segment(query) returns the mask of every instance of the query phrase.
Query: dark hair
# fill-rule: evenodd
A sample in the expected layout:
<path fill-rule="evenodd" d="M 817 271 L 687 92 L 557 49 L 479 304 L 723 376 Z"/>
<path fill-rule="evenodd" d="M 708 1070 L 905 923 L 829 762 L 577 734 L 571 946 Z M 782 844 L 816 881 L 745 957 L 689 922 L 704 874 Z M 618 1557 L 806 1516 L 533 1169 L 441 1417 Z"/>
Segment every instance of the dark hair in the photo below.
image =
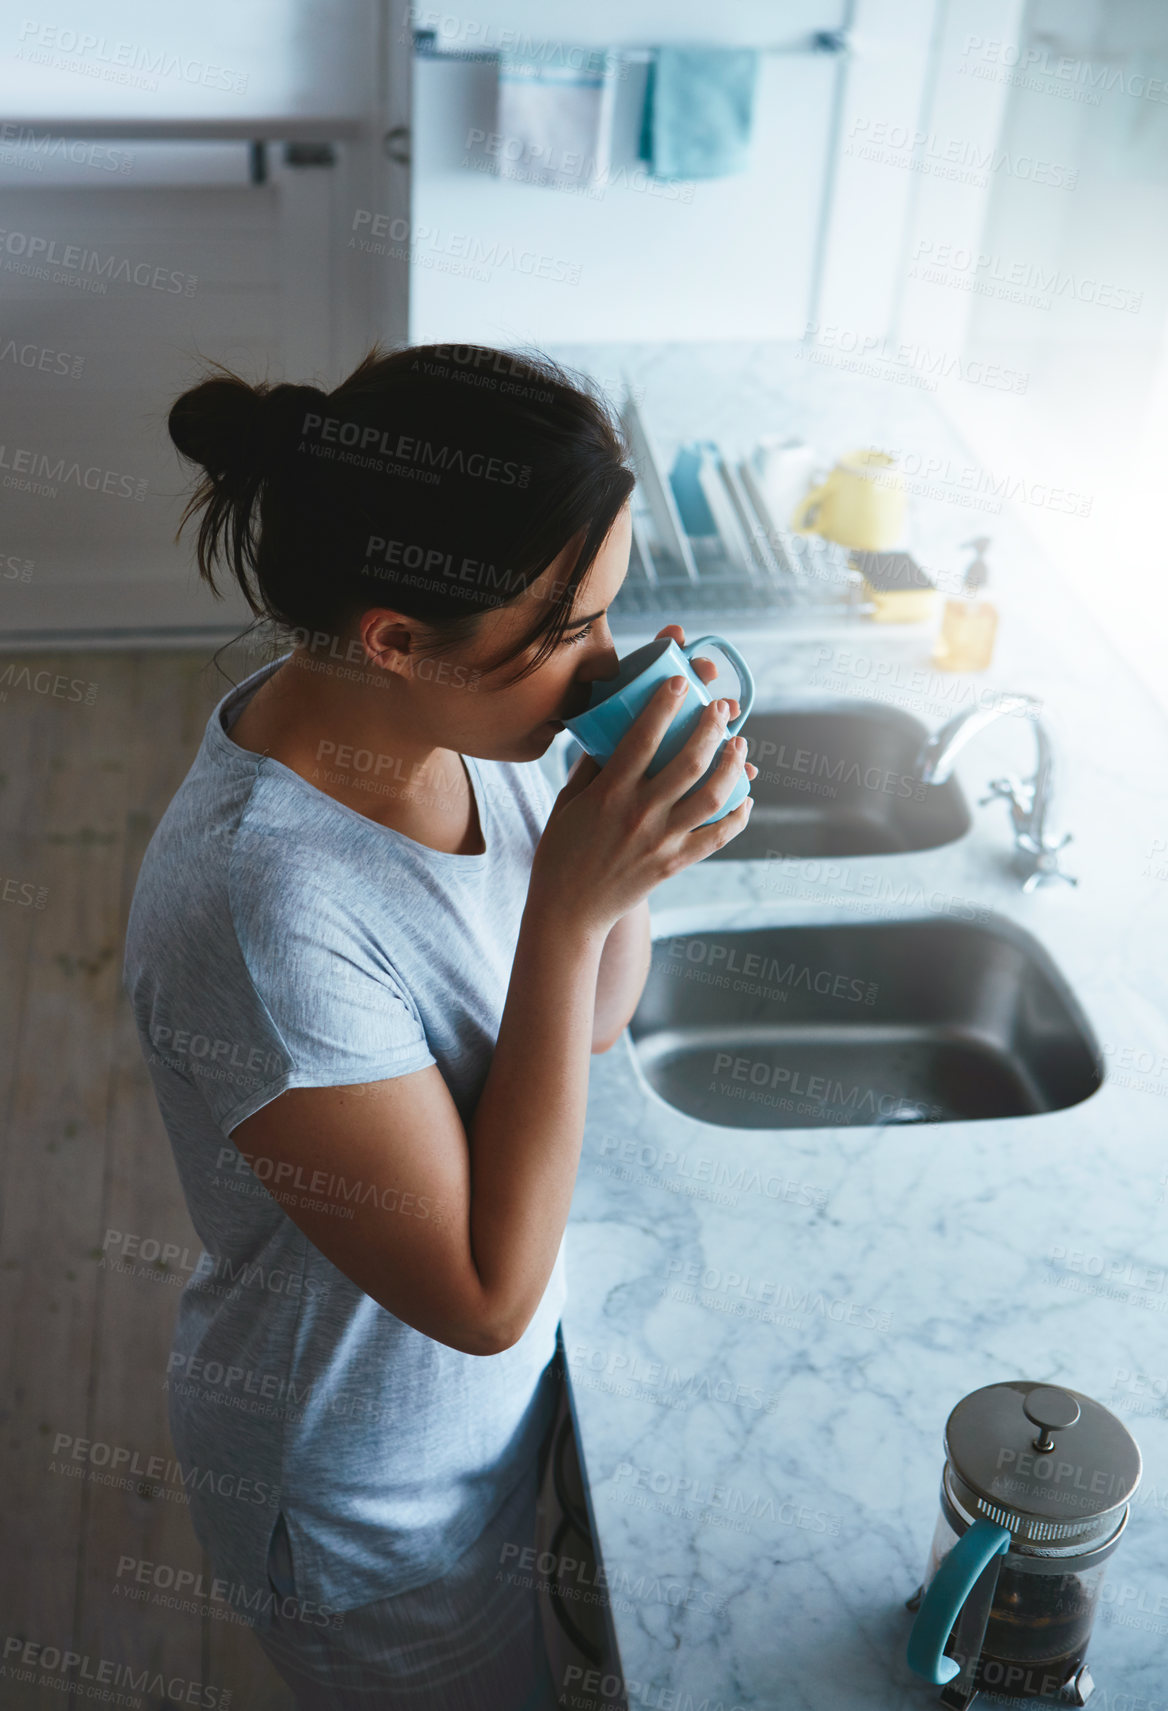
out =
<path fill-rule="evenodd" d="M 255 615 L 308 632 L 337 632 L 368 608 L 382 604 L 422 621 L 440 653 L 473 637 L 487 611 L 514 600 L 579 536 L 577 557 L 528 633 L 488 669 L 498 669 L 542 637 L 544 643 L 516 681 L 541 665 L 568 627 L 576 591 L 635 484 L 619 423 L 593 383 L 540 354 L 512 353 L 481 346 L 419 346 L 390 351 L 376 343 L 351 375 L 331 393 L 311 385 L 249 383 L 222 365 L 174 402 L 167 423 L 174 446 L 205 471 L 183 514 L 175 540 L 191 516 L 202 510 L 196 549 L 200 574 L 217 595 L 214 560 L 223 559 Z"/>

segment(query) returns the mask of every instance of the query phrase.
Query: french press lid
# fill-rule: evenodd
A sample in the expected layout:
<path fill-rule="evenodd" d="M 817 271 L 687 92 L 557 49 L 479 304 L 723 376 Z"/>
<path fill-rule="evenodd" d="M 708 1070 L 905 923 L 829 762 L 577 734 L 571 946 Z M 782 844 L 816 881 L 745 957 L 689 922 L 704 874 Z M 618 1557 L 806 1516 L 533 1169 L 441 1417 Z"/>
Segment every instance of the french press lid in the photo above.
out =
<path fill-rule="evenodd" d="M 1124 1507 L 1138 1485 L 1142 1469 L 1140 1449 L 1122 1421 L 1100 1404 L 1077 1391 L 1019 1380 L 994 1383 L 971 1393 L 954 1407 L 945 1426 L 945 1449 L 960 1500 L 973 1512 L 1002 1525 L 1022 1541 L 1089 1540 L 1108 1528 L 1116 1510 Z"/>

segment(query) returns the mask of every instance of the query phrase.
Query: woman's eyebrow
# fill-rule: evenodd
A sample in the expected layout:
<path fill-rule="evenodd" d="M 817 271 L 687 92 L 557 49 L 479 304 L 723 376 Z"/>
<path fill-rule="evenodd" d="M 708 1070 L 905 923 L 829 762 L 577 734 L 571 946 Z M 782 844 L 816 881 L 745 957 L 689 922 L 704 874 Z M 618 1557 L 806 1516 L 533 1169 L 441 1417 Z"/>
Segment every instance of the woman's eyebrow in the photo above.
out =
<path fill-rule="evenodd" d="M 590 622 L 604 614 L 605 608 L 590 615 L 573 620 L 567 627 L 574 629 L 579 627 L 586 623 Z"/>

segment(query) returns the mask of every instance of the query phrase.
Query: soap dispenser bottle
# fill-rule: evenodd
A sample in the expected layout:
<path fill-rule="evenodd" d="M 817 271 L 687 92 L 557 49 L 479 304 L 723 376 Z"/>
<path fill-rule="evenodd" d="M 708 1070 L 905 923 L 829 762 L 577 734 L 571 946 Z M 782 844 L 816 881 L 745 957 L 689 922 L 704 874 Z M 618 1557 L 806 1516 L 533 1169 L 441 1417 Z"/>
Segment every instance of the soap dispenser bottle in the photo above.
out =
<path fill-rule="evenodd" d="M 933 658 L 933 664 L 944 670 L 968 672 L 984 670 L 991 664 L 999 616 L 995 605 L 982 595 L 989 575 L 984 556 L 985 550 L 991 543 L 989 537 L 977 537 L 963 545 L 973 549 L 975 555 L 965 570 L 961 594 L 946 601 Z"/>

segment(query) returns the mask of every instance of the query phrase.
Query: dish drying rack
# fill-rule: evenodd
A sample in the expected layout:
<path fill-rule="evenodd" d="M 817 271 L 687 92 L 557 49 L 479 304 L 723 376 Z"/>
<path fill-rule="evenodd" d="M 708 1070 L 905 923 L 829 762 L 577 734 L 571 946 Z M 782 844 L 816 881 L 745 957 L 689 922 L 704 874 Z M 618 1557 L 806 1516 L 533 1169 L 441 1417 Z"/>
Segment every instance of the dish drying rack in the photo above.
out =
<path fill-rule="evenodd" d="M 717 531 L 710 535 L 687 535 L 661 455 L 630 386 L 620 412 L 638 482 L 632 498 L 632 542 L 628 575 L 611 607 L 612 617 L 712 620 L 744 619 L 756 625 L 796 623 L 805 616 L 843 622 L 860 619 L 871 609 L 861 596 L 862 583 L 848 549 L 817 536 L 800 535 L 780 526 L 772 515 L 757 474 L 750 462 L 730 459 L 720 451 L 704 451 L 697 479 Z"/>

